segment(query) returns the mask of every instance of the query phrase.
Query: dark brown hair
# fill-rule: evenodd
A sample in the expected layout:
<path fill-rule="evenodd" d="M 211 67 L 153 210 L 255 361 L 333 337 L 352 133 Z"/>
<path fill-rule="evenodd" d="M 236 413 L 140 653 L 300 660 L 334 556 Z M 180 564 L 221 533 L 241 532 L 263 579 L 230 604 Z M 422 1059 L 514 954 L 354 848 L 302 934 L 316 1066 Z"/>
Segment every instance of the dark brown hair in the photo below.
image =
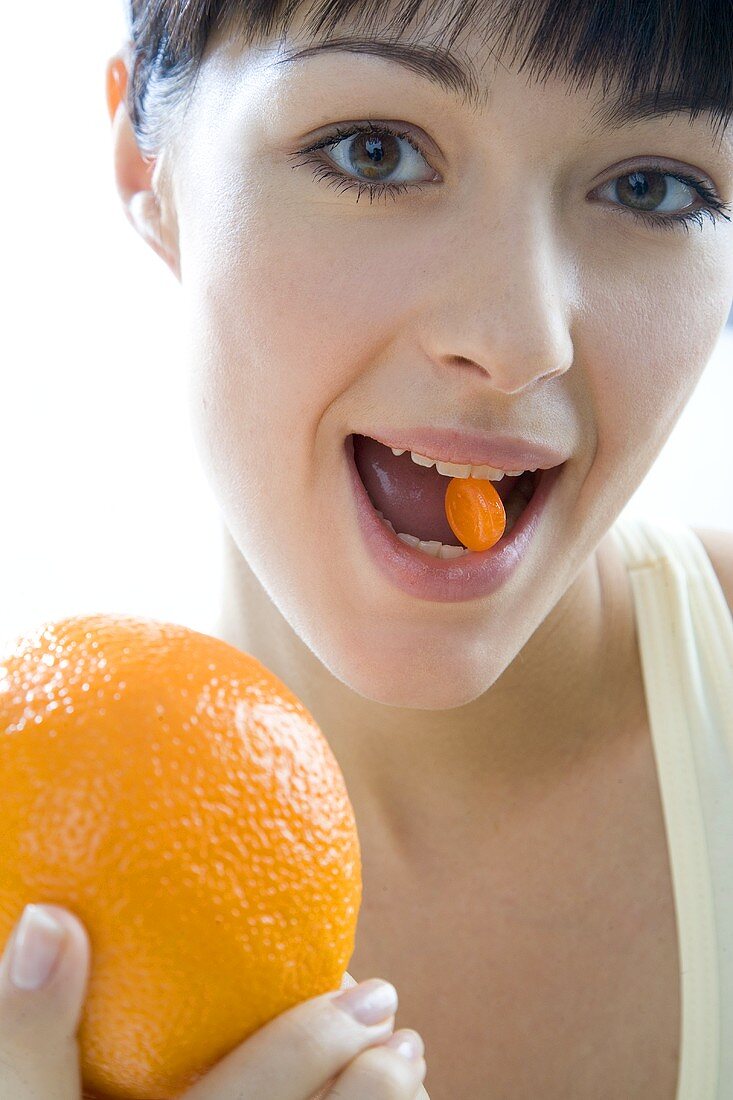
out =
<path fill-rule="evenodd" d="M 451 48 L 467 27 L 475 28 L 500 60 L 511 41 L 515 47 L 511 62 L 515 64 L 517 49 L 524 49 L 519 71 L 528 66 L 532 77 L 541 79 L 556 73 L 578 88 L 600 76 L 604 93 L 613 84 L 629 103 L 642 96 L 694 116 L 707 109 L 723 128 L 733 112 L 733 5 L 730 0 L 183 0 L 127 0 L 131 50 L 127 105 L 141 150 L 155 156 L 164 143 L 170 117 L 195 82 L 195 76 L 211 34 L 218 29 L 239 36 L 244 46 L 279 35 L 285 36 L 295 13 L 307 15 L 306 28 L 314 43 L 333 38 L 347 19 L 350 32 L 377 32 L 395 42 L 409 33 L 419 35 L 422 27 L 440 26 L 442 32 L 430 41 Z"/>

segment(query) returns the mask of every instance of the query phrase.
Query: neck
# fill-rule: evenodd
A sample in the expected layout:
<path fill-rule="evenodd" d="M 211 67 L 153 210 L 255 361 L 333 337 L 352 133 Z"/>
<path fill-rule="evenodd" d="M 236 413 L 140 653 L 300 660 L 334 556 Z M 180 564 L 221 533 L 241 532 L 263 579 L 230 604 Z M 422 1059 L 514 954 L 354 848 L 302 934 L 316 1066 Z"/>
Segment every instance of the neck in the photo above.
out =
<path fill-rule="evenodd" d="M 294 692 L 317 721 L 341 768 L 360 824 L 366 818 L 406 837 L 412 830 L 423 839 L 433 829 L 436 837 L 447 837 L 459 819 L 465 822 L 536 796 L 557 785 L 584 761 L 609 747 L 609 739 L 624 732 L 625 693 L 618 686 L 627 683 L 637 652 L 629 587 L 623 566 L 608 535 L 595 550 L 565 594 L 496 682 L 472 703 L 447 710 L 432 711 L 393 707 L 365 699 L 335 677 L 315 656 L 274 605 L 226 531 L 222 610 L 214 634 L 260 660 Z"/>

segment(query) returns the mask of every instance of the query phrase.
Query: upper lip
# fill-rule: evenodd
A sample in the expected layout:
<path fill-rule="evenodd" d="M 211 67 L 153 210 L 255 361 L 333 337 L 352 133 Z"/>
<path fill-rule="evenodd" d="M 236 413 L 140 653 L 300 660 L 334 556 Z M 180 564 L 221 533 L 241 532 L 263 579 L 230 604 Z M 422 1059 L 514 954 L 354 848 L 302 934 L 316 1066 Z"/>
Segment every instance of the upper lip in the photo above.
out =
<path fill-rule="evenodd" d="M 387 447 L 408 450 L 444 462 L 466 465 L 485 465 L 504 470 L 528 470 L 536 468 L 548 469 L 560 465 L 570 456 L 549 445 L 521 437 L 483 432 L 428 427 L 422 428 L 412 428 L 404 432 L 389 430 L 370 432 L 369 436 Z"/>

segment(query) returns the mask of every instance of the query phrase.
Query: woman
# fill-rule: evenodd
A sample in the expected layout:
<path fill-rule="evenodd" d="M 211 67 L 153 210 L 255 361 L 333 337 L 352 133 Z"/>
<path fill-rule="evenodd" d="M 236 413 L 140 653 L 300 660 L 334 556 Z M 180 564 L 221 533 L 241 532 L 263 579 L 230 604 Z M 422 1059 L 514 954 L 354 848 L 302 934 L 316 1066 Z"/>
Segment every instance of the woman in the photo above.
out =
<path fill-rule="evenodd" d="M 226 527 L 225 579 L 218 635 L 261 659 L 295 691 L 319 722 L 342 768 L 360 828 L 365 890 L 351 972 L 373 993 L 377 974 L 395 985 L 416 1058 L 389 1047 L 395 1004 L 381 1004 L 389 1029 L 338 1014 L 330 994 L 285 1013 L 229 1055 L 186 1094 L 188 1100 L 309 1100 L 313 1094 L 346 1100 L 493 1100 L 722 1100 L 733 1095 L 733 969 L 722 948 L 733 914 L 724 886 L 733 843 L 733 670 L 733 534 L 616 521 L 676 424 L 718 340 L 733 294 L 733 140 L 730 134 L 733 14 L 723 2 L 639 6 L 562 3 L 308 3 L 142 0 L 134 5 L 130 43 L 107 64 L 117 184 L 129 220 L 180 279 L 190 326 L 192 425 Z M 77 1095 L 74 1030 L 83 1001 L 87 949 L 80 925 L 60 912 L 69 933 L 63 960 L 33 1008 L 30 1038 L 6 1051 L 17 1097 Z M 494 481 L 511 521 L 491 549 L 466 553 L 443 508 L 447 484 L 470 473 Z M 26 996 L 3 982 L 4 1019 Z M 64 1030 L 65 1042 L 42 1050 L 41 1037 Z"/>

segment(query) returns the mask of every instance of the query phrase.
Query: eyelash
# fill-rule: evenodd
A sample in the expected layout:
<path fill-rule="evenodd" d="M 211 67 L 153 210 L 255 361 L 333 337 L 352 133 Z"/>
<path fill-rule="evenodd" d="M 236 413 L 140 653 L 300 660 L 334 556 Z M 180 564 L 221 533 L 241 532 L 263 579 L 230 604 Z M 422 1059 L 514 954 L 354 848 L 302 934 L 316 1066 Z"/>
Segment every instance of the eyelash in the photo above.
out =
<path fill-rule="evenodd" d="M 343 129 L 338 127 L 329 135 L 315 144 L 292 155 L 306 157 L 301 163 L 314 165 L 314 176 L 325 181 L 327 185 L 343 191 L 358 189 L 357 202 L 363 190 L 368 193 L 371 201 L 382 196 L 396 199 L 397 195 L 415 189 L 422 190 L 424 185 L 418 182 L 408 183 L 372 183 L 352 178 L 312 154 L 323 148 L 337 145 L 346 138 L 367 133 L 390 136 L 404 139 L 425 159 L 425 155 L 409 133 L 394 130 L 387 126 L 370 123 Z M 678 214 L 650 214 L 619 206 L 619 210 L 641 220 L 655 229 L 667 229 L 682 228 L 689 232 L 689 223 L 696 222 L 702 230 L 704 214 L 714 223 L 720 219 L 731 220 L 723 211 L 731 209 L 731 204 L 723 202 L 704 180 L 678 173 L 672 173 L 655 163 L 650 163 L 633 171 L 660 173 L 693 188 L 705 202 L 706 206 Z M 622 179 L 634 172 L 630 172 L 615 178 Z"/>

